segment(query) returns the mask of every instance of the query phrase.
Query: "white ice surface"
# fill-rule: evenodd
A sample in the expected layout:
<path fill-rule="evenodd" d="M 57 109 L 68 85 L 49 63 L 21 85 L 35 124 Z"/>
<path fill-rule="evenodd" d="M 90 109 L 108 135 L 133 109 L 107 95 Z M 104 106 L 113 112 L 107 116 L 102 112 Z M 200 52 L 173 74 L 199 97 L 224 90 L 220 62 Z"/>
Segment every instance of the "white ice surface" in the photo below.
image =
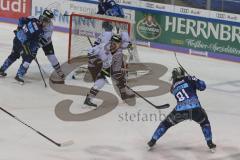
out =
<path fill-rule="evenodd" d="M 56 117 L 54 110 L 57 103 L 66 97 L 75 100 L 70 111 L 79 113 L 81 104 L 83 103 L 84 97 L 71 95 L 67 96 L 56 92 L 49 87 L 45 89 L 42 83 L 36 63 L 32 63 L 26 77 L 27 84 L 21 86 L 13 80 L 21 60 L 17 62 L 7 71 L 8 75 L 6 78 L 0 78 L 0 107 L 4 108 L 22 120 L 51 138 L 59 142 L 63 142 L 67 140 L 74 140 L 74 145 L 63 148 L 58 148 L 40 136 L 5 113 L 0 110 L 0 160 L 240 160 L 240 104 L 240 67 L 239 63 L 235 63 L 182 54 L 177 55 L 183 66 L 192 74 L 206 81 L 208 88 L 205 92 L 199 93 L 200 100 L 207 112 L 212 126 L 213 136 L 214 141 L 217 145 L 217 152 L 213 154 L 209 152 L 199 126 L 193 122 L 189 121 L 180 124 L 170 129 L 158 142 L 156 148 L 152 151 L 148 153 L 146 144 L 151 137 L 160 122 L 128 121 L 121 121 L 119 115 L 125 113 L 144 114 L 157 113 L 158 111 L 139 98 L 135 107 L 130 107 L 122 103 L 115 109 L 111 112 L 99 118 L 93 120 L 82 122 L 66 122 L 61 120 Z M 171 69 L 177 65 L 172 52 L 154 49 L 139 47 L 140 59 L 145 62 L 150 62 L 159 63 L 166 66 L 169 70 L 161 79 L 168 81 L 171 73 Z M 0 23 L 0 64 L 2 64 L 11 51 L 14 34 L 15 25 Z M 53 38 L 56 54 L 62 64 L 67 58 L 68 34 L 55 32 Z M 171 108 L 163 110 L 162 113 L 166 114 L 170 112 L 175 104 L 175 99 L 169 93 L 162 96 L 150 98 L 155 104 L 161 104 L 167 102 L 171 103 Z M 44 69 L 49 73 L 53 70 L 41 50 L 38 54 L 38 59 Z M 113 91 L 110 86 L 106 86 L 105 90 Z"/>

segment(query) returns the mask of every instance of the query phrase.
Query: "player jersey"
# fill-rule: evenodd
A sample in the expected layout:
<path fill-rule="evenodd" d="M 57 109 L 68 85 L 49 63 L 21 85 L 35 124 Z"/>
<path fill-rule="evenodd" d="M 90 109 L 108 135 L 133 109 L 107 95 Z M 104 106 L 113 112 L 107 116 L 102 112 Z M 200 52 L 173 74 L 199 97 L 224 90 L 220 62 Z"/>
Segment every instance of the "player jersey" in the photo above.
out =
<path fill-rule="evenodd" d="M 104 32 L 98 37 L 94 43 L 94 45 L 98 45 L 102 43 L 108 43 L 111 39 L 112 35 L 113 37 L 113 32 L 111 31 L 107 31 L 105 32 Z M 123 49 L 127 49 L 129 44 L 131 43 L 130 40 L 129 34 L 126 32 L 121 32 L 120 35 L 122 39 L 121 47 L 119 48 Z"/>
<path fill-rule="evenodd" d="M 175 110 L 179 111 L 191 109 L 199 107 L 201 107 L 201 105 L 198 99 L 198 97 L 196 91 L 198 90 L 202 91 L 205 90 L 206 86 L 205 82 L 201 80 L 195 78 L 195 77 L 188 76 L 186 77 L 180 81 L 178 81 L 174 84 L 173 85 L 171 91 L 172 93 L 175 97 L 177 101 L 177 106 L 176 104 Z"/>
<path fill-rule="evenodd" d="M 18 39 L 23 43 L 27 42 L 26 41 L 30 42 L 31 41 L 38 41 L 40 36 L 44 34 L 43 33 L 42 27 L 39 23 L 39 20 L 35 18 L 31 17 L 22 17 L 21 19 L 20 17 L 18 24 L 18 28 L 20 28 L 20 30 L 18 32 Z"/>
<path fill-rule="evenodd" d="M 39 46 L 38 43 L 40 38 L 43 34 L 42 26 L 39 24 L 39 20 L 35 18 L 31 17 L 23 17 L 19 19 L 18 26 L 18 30 L 16 34 L 17 39 L 23 44 L 24 44 L 28 43 L 29 46 L 31 51 L 35 53 L 36 53 L 37 50 Z"/>
<path fill-rule="evenodd" d="M 45 46 L 52 42 L 52 38 L 53 30 L 54 29 L 52 21 L 45 27 L 43 27 L 43 31 L 44 31 L 41 41 L 40 41 L 42 46 Z"/>
<path fill-rule="evenodd" d="M 97 14 L 104 14 L 110 16 L 120 17 L 124 18 L 124 13 L 121 7 L 122 6 L 120 6 L 113 0 L 106 0 L 105 2 L 101 3 L 100 2 L 98 6 L 98 10 Z"/>
<path fill-rule="evenodd" d="M 112 55 L 109 48 L 109 43 L 104 43 L 102 44 L 101 44 L 89 49 L 88 56 L 90 57 L 95 56 L 100 59 L 102 60 L 103 64 L 103 68 L 106 69 L 110 67 L 111 67 L 112 59 Z"/>

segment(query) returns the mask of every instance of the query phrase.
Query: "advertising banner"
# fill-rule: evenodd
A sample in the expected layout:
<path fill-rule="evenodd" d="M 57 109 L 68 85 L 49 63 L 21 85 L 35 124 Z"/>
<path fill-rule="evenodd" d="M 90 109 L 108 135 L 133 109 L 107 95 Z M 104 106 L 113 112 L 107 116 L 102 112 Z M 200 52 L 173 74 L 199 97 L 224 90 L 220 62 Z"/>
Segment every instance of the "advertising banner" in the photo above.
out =
<path fill-rule="evenodd" d="M 20 17 L 26 16 L 30 16 L 31 14 L 31 0 L 0 0 L 0 17 L 9 18 L 13 18 L 18 19 Z"/>
<path fill-rule="evenodd" d="M 73 12 L 87 13 L 92 14 L 97 12 L 97 8 L 96 5 L 92 4 L 76 2 L 64 1 L 58 0 L 60 1 L 52 0 L 48 0 L 46 4 L 46 1 L 32 0 L 32 16 L 38 17 L 43 11 L 45 8 L 49 8 L 53 10 L 55 18 L 54 19 L 54 26 L 66 28 L 70 27 L 69 26 L 69 24 L 70 16 L 66 16 Z"/>
<path fill-rule="evenodd" d="M 222 23 L 214 21 L 210 21 L 206 19 L 195 19 L 173 16 L 166 14 L 162 14 L 154 15 L 140 12 L 136 12 L 136 24 L 135 33 L 137 39 L 143 41 L 147 41 L 160 44 L 166 44 L 171 45 L 198 50 L 210 52 L 220 53 L 232 55 L 236 56 L 240 56 L 240 25 L 238 26 L 231 25 L 227 23 Z"/>
<path fill-rule="evenodd" d="M 32 16 L 36 16 L 37 17 L 42 13 L 45 8 L 52 8 L 53 11 L 55 16 L 54 22 L 54 26 L 57 27 L 69 28 L 69 24 L 70 16 L 66 16 L 64 15 L 69 15 L 72 13 L 76 13 L 93 14 L 97 13 L 98 8 L 96 4 L 91 3 L 87 3 L 74 1 L 58 0 L 59 1 L 53 0 L 48 0 L 46 4 L 46 1 L 34 0 L 32 0 Z M 125 14 L 128 19 L 135 20 L 135 11 L 129 10 L 124 10 Z"/>

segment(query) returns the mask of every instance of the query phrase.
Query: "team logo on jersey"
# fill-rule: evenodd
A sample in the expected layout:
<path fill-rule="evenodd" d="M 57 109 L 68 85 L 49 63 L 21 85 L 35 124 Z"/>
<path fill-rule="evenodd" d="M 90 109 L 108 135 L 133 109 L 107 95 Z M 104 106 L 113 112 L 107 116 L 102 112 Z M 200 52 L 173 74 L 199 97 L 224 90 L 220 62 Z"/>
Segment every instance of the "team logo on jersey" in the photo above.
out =
<path fill-rule="evenodd" d="M 144 19 L 140 20 L 137 24 L 137 33 L 143 38 L 149 40 L 154 40 L 158 38 L 161 34 L 161 30 L 162 30 L 160 25 L 157 22 L 154 17 L 150 14 L 146 15 L 145 15 Z"/>

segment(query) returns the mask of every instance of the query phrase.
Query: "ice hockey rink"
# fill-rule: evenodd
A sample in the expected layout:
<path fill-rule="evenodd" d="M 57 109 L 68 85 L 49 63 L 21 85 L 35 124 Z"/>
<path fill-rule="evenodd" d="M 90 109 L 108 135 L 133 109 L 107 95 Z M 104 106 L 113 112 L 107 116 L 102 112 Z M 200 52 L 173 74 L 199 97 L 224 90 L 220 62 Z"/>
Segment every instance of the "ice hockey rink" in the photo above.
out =
<path fill-rule="evenodd" d="M 73 145 L 66 147 L 58 147 L 51 143 L 41 136 L 0 110 L 0 160 L 240 160 L 240 129 L 239 125 L 240 119 L 240 76 L 239 72 L 240 64 L 231 62 L 183 54 L 177 54 L 179 60 L 189 73 L 207 82 L 207 90 L 203 92 L 199 92 L 199 97 L 203 107 L 206 109 L 212 126 L 213 139 L 217 146 L 217 150 L 214 154 L 209 151 L 200 128 L 197 124 L 191 121 L 183 122 L 172 128 L 158 141 L 156 147 L 151 151 L 147 151 L 147 144 L 161 120 L 152 120 L 146 116 L 152 114 L 161 115 L 168 114 L 173 108 L 176 103 L 174 98 L 169 92 L 161 96 L 147 98 L 155 104 L 159 104 L 170 103 L 171 107 L 160 111 L 154 108 L 138 97 L 136 106 L 129 106 L 122 102 L 118 96 L 118 106 L 108 113 L 102 116 L 89 120 L 81 121 L 79 117 L 74 120 L 63 120 L 56 115 L 56 105 L 61 101 L 65 99 L 69 99 L 73 100 L 70 110 L 72 114 L 77 114 L 86 112 L 92 109 L 83 107 L 84 96 L 66 94 L 60 93 L 50 87 L 48 79 L 52 69 L 47 59 L 41 50 L 38 52 L 38 60 L 42 67 L 47 73 L 44 75 L 49 86 L 45 89 L 37 66 L 34 62 L 31 65 L 26 77 L 26 83 L 22 86 L 15 82 L 14 77 L 21 61 L 20 60 L 10 67 L 6 78 L 0 78 L 0 106 L 15 115 L 20 119 L 59 143 L 70 140 L 74 141 Z M 141 62 L 149 62 L 163 65 L 169 69 L 160 79 L 168 82 L 173 68 L 178 66 L 173 53 L 168 51 L 146 48 L 148 47 L 138 47 L 139 54 Z M 0 23 L 0 65 L 11 52 L 13 35 L 13 31 L 17 25 Z M 64 33 L 55 32 L 53 36 L 53 41 L 55 48 L 55 52 L 61 63 L 67 62 L 67 57 L 68 35 Z M 132 88 L 138 91 L 152 89 L 156 86 L 149 85 Z M 111 85 L 106 85 L 103 90 L 116 95 Z M 68 79 L 67 83 L 72 83 L 76 86 L 82 86 L 81 81 Z M 125 117 L 125 114 L 139 116 L 139 119 L 135 117 Z M 92 84 L 86 84 L 89 88 Z"/>

